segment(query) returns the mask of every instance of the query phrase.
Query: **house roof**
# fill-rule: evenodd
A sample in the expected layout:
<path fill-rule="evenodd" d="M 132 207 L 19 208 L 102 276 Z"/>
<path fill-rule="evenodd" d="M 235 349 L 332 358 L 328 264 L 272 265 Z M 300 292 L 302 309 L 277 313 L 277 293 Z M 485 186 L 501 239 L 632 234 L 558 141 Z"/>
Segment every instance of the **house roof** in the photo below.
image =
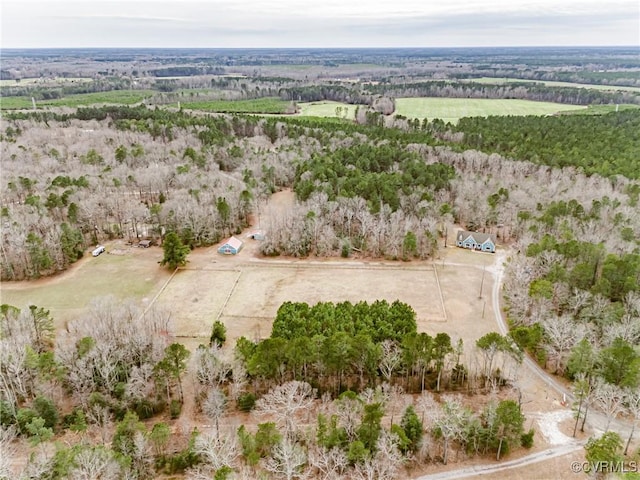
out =
<path fill-rule="evenodd" d="M 223 245 L 228 245 L 233 248 L 237 250 L 238 249 L 243 245 L 243 242 L 237 238 L 233 236 L 226 241 Z"/>
<path fill-rule="evenodd" d="M 482 244 L 489 240 L 495 244 L 495 240 L 492 235 L 484 233 L 465 231 L 459 230 L 457 236 L 458 241 L 463 241 L 470 236 L 472 237 L 474 241 L 478 244 Z"/>

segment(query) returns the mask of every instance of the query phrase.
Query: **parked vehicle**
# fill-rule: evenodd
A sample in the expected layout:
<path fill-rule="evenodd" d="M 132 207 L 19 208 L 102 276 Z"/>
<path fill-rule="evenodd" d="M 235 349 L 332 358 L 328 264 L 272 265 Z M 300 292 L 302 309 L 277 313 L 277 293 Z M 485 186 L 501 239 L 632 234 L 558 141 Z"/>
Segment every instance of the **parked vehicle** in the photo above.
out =
<path fill-rule="evenodd" d="M 99 245 L 92 251 L 92 255 L 95 257 L 99 256 L 101 253 L 105 252 L 105 247 L 101 245 Z"/>

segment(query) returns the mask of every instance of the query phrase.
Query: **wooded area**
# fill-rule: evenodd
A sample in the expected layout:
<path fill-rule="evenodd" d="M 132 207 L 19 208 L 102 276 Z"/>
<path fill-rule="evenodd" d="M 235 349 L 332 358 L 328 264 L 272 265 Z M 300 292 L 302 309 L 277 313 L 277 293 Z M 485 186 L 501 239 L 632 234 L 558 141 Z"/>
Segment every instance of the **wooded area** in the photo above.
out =
<path fill-rule="evenodd" d="M 491 333 L 465 342 L 448 334 L 418 332 L 412 306 L 399 302 L 283 303 L 268 338 L 243 338 L 228 346 L 223 324 L 211 315 L 211 342 L 190 352 L 175 336 L 171 321 L 178 313 L 110 299 L 96 299 L 90 309 L 56 333 L 49 310 L 36 304 L 0 307 L 0 477 L 7 477 L 16 436 L 34 445 L 23 478 L 148 478 L 179 474 L 194 478 L 255 478 L 262 474 L 294 479 L 308 474 L 325 478 L 395 478 L 424 462 L 447 463 L 453 450 L 464 456 L 503 456 L 511 449 L 532 446 L 534 432 L 526 431 L 520 403 L 509 396 L 525 351 L 547 370 L 566 377 L 574 389 L 577 429 L 594 409 L 604 413 L 609 425 L 624 412 L 637 422 L 640 378 L 640 188 L 638 173 L 640 108 L 616 109 L 615 102 L 638 103 L 638 93 L 524 84 L 495 86 L 466 81 L 471 74 L 521 72 L 522 79 L 566 79 L 631 85 L 636 66 L 624 50 L 612 58 L 597 58 L 611 75 L 554 72 L 557 59 L 539 59 L 537 72 L 522 70 L 518 59 L 502 64 L 503 53 L 495 52 L 480 66 L 477 58 L 460 57 L 437 70 L 433 63 L 448 52 L 390 60 L 386 53 L 348 53 L 377 63 L 368 68 L 340 59 L 317 63 L 302 55 L 297 60 L 311 66 L 302 72 L 278 54 L 247 52 L 213 67 L 163 64 L 148 57 L 136 71 L 124 60 L 102 67 L 77 61 L 78 74 L 92 75 L 90 84 L 63 87 L 17 85 L 1 92 L 67 101 L 84 88 L 86 92 L 154 90 L 149 104 L 5 111 L 0 134 L 2 221 L 0 257 L 2 282 L 28 280 L 62 272 L 97 245 L 120 239 L 134 245 L 146 238 L 164 247 L 162 263 L 173 269 L 185 264 L 189 252 L 239 233 L 257 219 L 266 239 L 260 243 L 261 255 L 312 259 L 334 257 L 408 262 L 436 258 L 453 227 L 493 234 L 507 254 L 503 290 L 510 334 Z M 465 118 L 457 124 L 393 116 L 396 95 L 545 99 L 575 104 L 606 103 L 612 112 L 586 116 Z M 210 101 L 231 111 L 236 100 L 250 110 L 263 99 L 275 106 L 309 100 L 329 99 L 360 104 L 354 120 L 211 113 L 187 110 Z M 187 387 L 197 410 L 213 424 L 208 434 L 179 426 Z M 296 192 L 293 206 L 259 219 L 272 194 L 285 188 Z M 28 79 L 29 61 L 17 56 L 3 77 Z M 48 453 L 42 445 L 67 435 L 84 440 Z M 231 424 L 229 413 L 250 412 L 256 426 Z M 44 54 L 47 82 L 62 69 Z M 184 377 L 194 374 L 195 385 L 184 385 Z M 176 71 L 188 77 L 165 78 Z"/>

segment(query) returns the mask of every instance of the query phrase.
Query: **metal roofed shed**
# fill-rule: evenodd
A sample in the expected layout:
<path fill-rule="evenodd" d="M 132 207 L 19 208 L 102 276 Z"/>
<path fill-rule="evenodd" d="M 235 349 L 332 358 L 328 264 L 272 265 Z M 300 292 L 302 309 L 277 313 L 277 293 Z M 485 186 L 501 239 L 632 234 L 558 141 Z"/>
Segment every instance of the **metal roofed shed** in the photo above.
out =
<path fill-rule="evenodd" d="M 241 250 L 243 246 L 243 242 L 235 237 L 233 236 L 227 240 L 223 245 L 218 248 L 218 253 L 229 255 L 236 255 Z"/>
<path fill-rule="evenodd" d="M 264 232 L 260 231 L 261 230 L 257 230 L 252 232 L 248 235 L 248 238 L 250 238 L 254 240 L 261 241 L 265 240 L 265 236 Z"/>

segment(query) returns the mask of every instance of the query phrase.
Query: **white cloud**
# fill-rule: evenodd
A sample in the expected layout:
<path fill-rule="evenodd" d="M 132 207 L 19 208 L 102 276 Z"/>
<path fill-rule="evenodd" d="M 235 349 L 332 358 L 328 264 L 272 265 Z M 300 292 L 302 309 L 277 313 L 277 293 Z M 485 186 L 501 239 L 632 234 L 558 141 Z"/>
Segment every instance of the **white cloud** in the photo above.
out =
<path fill-rule="evenodd" d="M 447 0 L 440 2 L 429 0 L 329 0 L 305 4 L 297 0 L 245 1 L 221 0 L 60 0 L 55 2 L 43 0 L 5 0 L 2 4 L 2 47 L 11 47 L 187 46 L 198 47 L 307 47 L 421 46 L 518 45 L 626 45 L 640 43 L 640 6 L 636 0 L 529 0 Z"/>

